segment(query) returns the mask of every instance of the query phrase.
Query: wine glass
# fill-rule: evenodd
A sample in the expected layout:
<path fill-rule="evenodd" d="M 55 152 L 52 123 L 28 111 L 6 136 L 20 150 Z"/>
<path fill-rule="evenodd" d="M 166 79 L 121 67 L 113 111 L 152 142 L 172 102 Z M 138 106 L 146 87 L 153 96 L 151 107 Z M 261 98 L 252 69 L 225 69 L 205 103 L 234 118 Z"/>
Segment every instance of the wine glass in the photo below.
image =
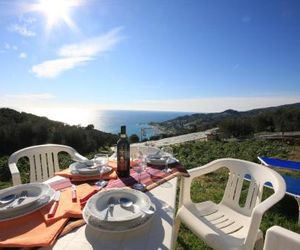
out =
<path fill-rule="evenodd" d="M 133 186 L 133 188 L 139 190 L 143 190 L 145 189 L 145 185 L 142 183 L 141 182 L 141 173 L 145 170 L 146 162 L 145 156 L 143 154 L 140 150 L 137 150 L 137 153 L 135 155 L 135 166 L 134 164 L 133 169 L 137 174 L 138 172 L 138 183 L 135 183 Z"/>
<path fill-rule="evenodd" d="M 106 180 L 102 180 L 103 173 L 104 173 L 108 164 L 108 154 L 105 154 L 101 153 L 99 154 L 95 154 L 94 157 L 93 161 L 95 169 L 96 168 L 98 168 L 99 172 L 99 181 L 96 182 L 95 185 L 100 187 L 104 187 L 107 183 L 107 181 Z"/>
<path fill-rule="evenodd" d="M 170 146 L 166 146 L 161 149 L 162 156 L 161 157 L 165 162 L 165 167 L 162 171 L 166 173 L 168 173 L 172 170 L 169 167 L 169 163 L 171 162 L 173 154 L 173 148 Z"/>

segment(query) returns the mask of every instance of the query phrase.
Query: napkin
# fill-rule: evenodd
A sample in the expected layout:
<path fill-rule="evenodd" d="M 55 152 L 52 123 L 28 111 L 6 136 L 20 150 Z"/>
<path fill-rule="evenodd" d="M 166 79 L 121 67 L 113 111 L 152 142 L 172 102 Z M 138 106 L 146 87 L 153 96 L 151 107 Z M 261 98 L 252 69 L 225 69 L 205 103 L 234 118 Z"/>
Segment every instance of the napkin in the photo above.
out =
<path fill-rule="evenodd" d="M 1 227 L 0 236 L 0 247 L 32 247 L 43 246 L 47 247 L 52 245 L 57 237 L 63 229 L 68 220 L 67 218 L 61 219 L 51 224 L 45 223 L 44 219 L 40 212 L 41 211 L 37 211 L 19 218 L 14 219 L 6 221 L 0 222 L 0 229 Z"/>
<path fill-rule="evenodd" d="M 45 223 L 50 224 L 63 218 L 82 218 L 82 207 L 80 203 L 80 199 L 84 197 L 88 194 L 92 192 L 95 188 L 86 183 L 84 184 L 78 185 L 76 189 L 77 195 L 77 202 L 73 202 L 72 199 L 72 191 L 71 187 L 66 188 L 61 190 L 61 194 L 58 207 L 55 213 L 54 217 L 50 218 L 47 216 L 52 205 L 52 203 L 49 204 L 41 209 L 40 208 L 40 212 L 44 219 Z"/>

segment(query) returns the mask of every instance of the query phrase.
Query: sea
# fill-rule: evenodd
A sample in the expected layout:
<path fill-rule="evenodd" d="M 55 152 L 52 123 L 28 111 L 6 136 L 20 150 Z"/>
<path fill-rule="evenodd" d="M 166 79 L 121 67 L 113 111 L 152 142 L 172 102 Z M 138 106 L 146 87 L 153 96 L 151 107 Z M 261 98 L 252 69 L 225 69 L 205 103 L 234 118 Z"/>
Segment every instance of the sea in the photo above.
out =
<path fill-rule="evenodd" d="M 143 137 L 149 137 L 159 133 L 159 131 L 156 131 L 153 127 L 149 126 L 149 122 L 159 122 L 169 120 L 181 116 L 185 115 L 190 113 L 176 112 L 170 112 L 148 111 L 134 111 L 106 110 L 96 112 L 96 116 L 93 124 L 95 128 L 105 132 L 116 133 L 120 132 L 120 125 L 126 125 L 127 135 L 137 134 L 140 137 L 143 130 Z"/>
<path fill-rule="evenodd" d="M 149 125 L 150 122 L 159 122 L 169 120 L 174 118 L 193 113 L 183 112 L 173 112 L 151 111 L 136 111 L 114 110 L 93 110 L 65 109 L 56 109 L 50 108 L 48 109 L 32 110 L 32 114 L 33 113 L 40 116 L 45 116 L 52 120 L 63 122 L 67 124 L 72 125 L 86 126 L 91 124 L 94 125 L 94 128 L 102 131 L 116 134 L 120 132 L 121 125 L 126 125 L 127 135 L 129 136 L 133 134 L 138 135 L 141 139 L 141 134 L 143 130 L 142 138 L 148 138 L 151 136 L 159 134 L 159 131 Z"/>

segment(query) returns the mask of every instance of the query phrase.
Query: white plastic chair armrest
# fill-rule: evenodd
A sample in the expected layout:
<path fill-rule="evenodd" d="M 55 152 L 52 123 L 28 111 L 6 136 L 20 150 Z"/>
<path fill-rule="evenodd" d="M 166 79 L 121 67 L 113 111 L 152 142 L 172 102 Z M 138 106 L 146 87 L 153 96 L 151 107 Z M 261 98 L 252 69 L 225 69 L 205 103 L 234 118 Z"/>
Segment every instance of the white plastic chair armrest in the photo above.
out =
<path fill-rule="evenodd" d="M 9 166 L 10 172 L 12 176 L 12 182 L 14 186 L 17 185 L 21 184 L 20 172 L 19 171 L 16 164 L 14 163 L 10 163 Z"/>
<path fill-rule="evenodd" d="M 260 226 L 261 220 L 264 213 L 271 207 L 278 202 L 284 197 L 286 189 L 285 183 L 284 182 L 282 178 L 282 184 L 278 191 L 277 190 L 276 196 L 274 195 L 268 198 L 259 204 L 253 209 L 252 216 L 249 229 L 248 236 L 246 240 L 247 241 L 251 242 L 255 242 L 255 237 L 256 239 L 257 232 Z"/>
<path fill-rule="evenodd" d="M 74 155 L 74 158 L 73 156 L 72 160 L 77 161 L 82 161 L 87 160 L 89 159 L 76 152 Z"/>

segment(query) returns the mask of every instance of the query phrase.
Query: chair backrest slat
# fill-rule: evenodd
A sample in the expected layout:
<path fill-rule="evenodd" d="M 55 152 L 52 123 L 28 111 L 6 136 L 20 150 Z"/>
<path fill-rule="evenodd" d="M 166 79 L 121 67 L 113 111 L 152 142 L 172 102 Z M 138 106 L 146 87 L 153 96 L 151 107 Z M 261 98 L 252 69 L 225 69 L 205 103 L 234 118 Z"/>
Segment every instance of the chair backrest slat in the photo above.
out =
<path fill-rule="evenodd" d="M 54 172 L 55 172 L 53 160 L 52 153 L 47 153 L 47 161 L 48 165 L 49 177 L 52 176 L 54 176 Z"/>
<path fill-rule="evenodd" d="M 249 209 L 249 211 L 252 211 L 252 208 L 256 205 L 257 201 L 257 195 L 259 191 L 259 186 L 256 182 L 255 180 L 251 180 L 250 185 L 248 192 L 247 199 L 245 205 L 245 209 Z"/>
<path fill-rule="evenodd" d="M 54 153 L 53 151 L 52 155 L 54 164 L 54 169 L 55 171 L 59 171 L 59 164 L 58 157 L 58 153 Z"/>
<path fill-rule="evenodd" d="M 42 177 L 41 164 L 40 154 L 35 154 L 34 156 L 35 162 L 36 178 L 36 180 L 30 180 L 31 182 L 35 182 L 35 181 L 39 182 L 42 181 Z"/>
<path fill-rule="evenodd" d="M 238 204 L 240 200 L 241 190 L 242 192 L 242 187 L 244 179 L 242 175 L 241 177 L 240 174 L 238 180 L 236 187 L 234 197 L 233 199 L 236 204 Z"/>
<path fill-rule="evenodd" d="M 30 167 L 30 182 L 35 182 L 36 180 L 36 175 L 35 164 L 35 160 L 33 155 L 28 155 Z"/>
<path fill-rule="evenodd" d="M 47 153 L 45 154 L 46 153 L 42 153 L 40 157 L 41 157 L 41 161 L 42 165 L 41 163 L 42 173 L 42 181 L 47 180 L 49 177 L 48 170 L 47 157 Z"/>

